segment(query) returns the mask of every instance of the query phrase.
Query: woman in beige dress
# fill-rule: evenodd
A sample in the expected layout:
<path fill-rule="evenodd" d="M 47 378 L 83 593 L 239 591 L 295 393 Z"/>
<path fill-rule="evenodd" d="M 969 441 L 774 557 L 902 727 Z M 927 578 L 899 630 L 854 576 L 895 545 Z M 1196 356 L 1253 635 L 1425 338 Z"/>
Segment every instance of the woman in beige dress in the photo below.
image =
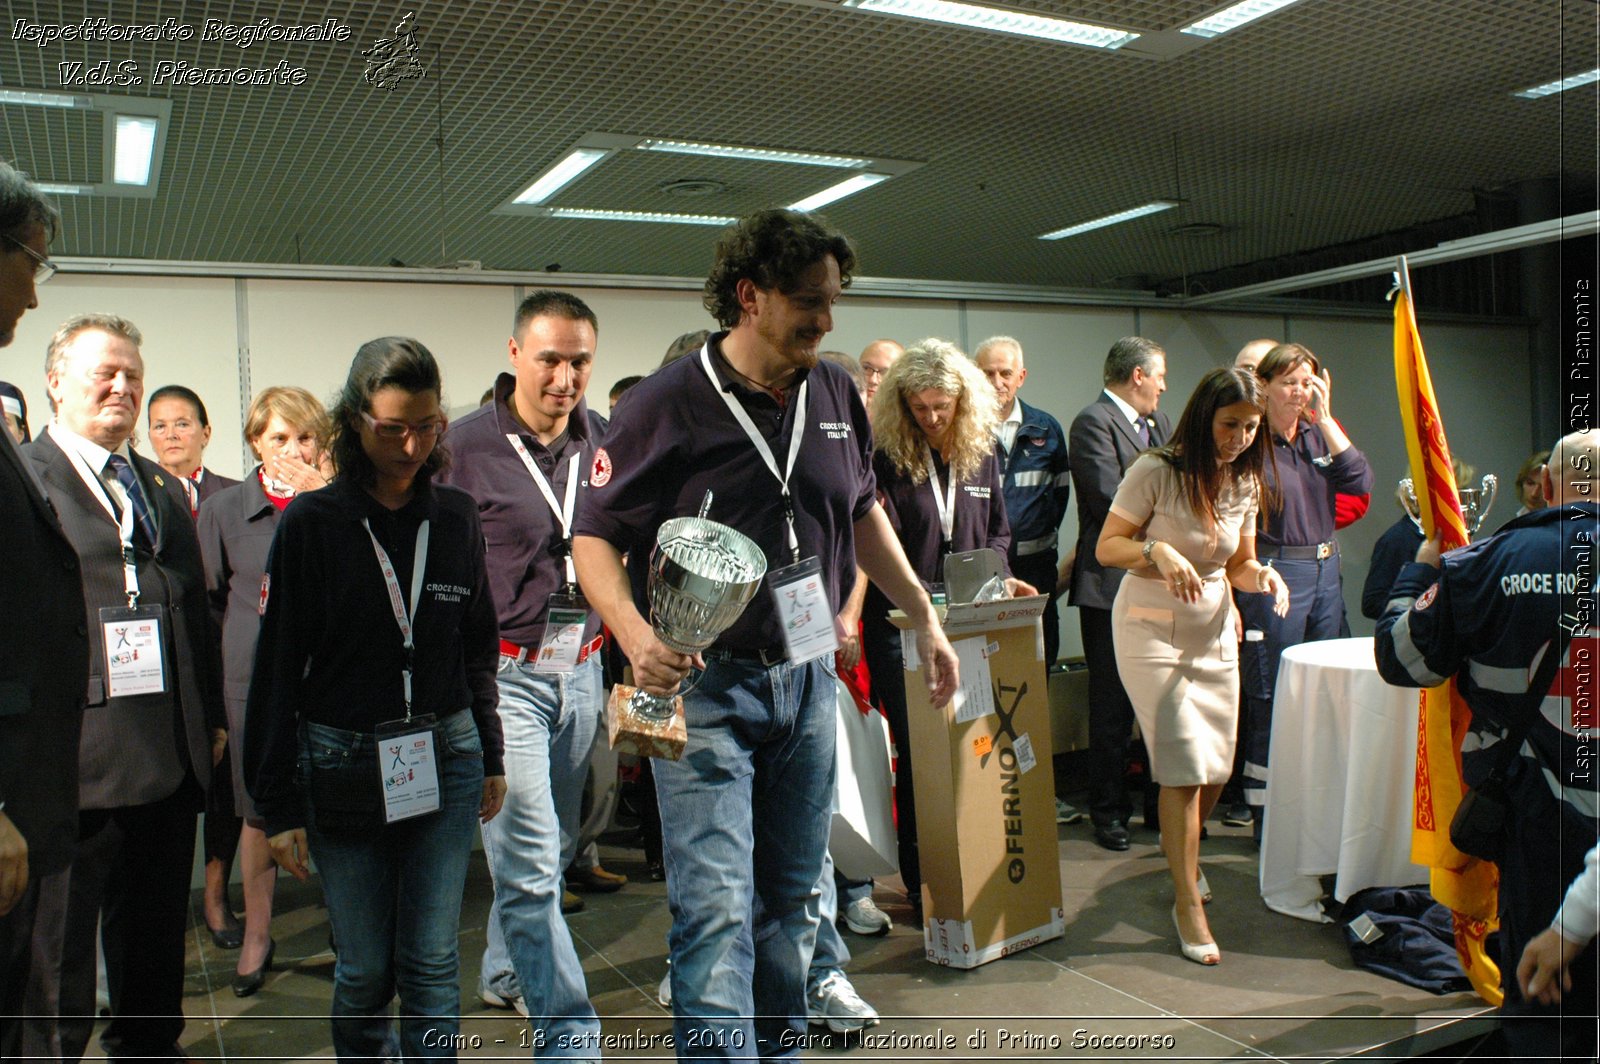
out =
<path fill-rule="evenodd" d="M 1288 590 L 1278 573 L 1255 560 L 1255 524 L 1270 439 L 1259 431 L 1264 407 L 1259 381 L 1246 370 L 1218 369 L 1206 374 L 1190 398 L 1169 444 L 1141 455 L 1129 469 L 1113 501 L 1095 551 L 1100 564 L 1128 569 L 1113 605 L 1113 628 L 1118 666 L 1151 755 L 1153 779 L 1160 785 L 1159 811 L 1163 845 L 1176 891 L 1173 917 L 1185 958 L 1211 966 L 1221 959 L 1202 908 L 1208 894 L 1197 866 L 1200 829 L 1231 773 L 1238 708 L 1238 652 L 1229 583 L 1240 592 L 1270 594 L 1280 615 L 1288 609 Z"/>

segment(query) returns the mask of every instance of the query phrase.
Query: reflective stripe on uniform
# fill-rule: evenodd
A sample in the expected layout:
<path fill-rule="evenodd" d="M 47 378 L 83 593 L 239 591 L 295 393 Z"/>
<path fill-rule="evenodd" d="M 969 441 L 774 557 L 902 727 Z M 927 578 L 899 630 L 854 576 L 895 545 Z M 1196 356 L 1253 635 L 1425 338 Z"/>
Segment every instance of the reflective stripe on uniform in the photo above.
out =
<path fill-rule="evenodd" d="M 1410 619 L 1412 615 L 1408 610 L 1391 628 L 1392 641 L 1396 658 L 1420 687 L 1432 687 L 1443 683 L 1446 677 L 1433 673 L 1426 665 L 1422 655 L 1414 643 L 1410 631 Z"/>
<path fill-rule="evenodd" d="M 1018 487 L 1036 487 L 1045 485 L 1050 479 L 1047 471 L 1041 470 L 1020 472 L 1010 475 L 1011 484 Z"/>
<path fill-rule="evenodd" d="M 1013 544 L 1013 554 L 1019 557 L 1043 552 L 1055 549 L 1058 541 L 1058 536 L 1055 532 L 1048 536 L 1030 540 L 1019 541 Z"/>

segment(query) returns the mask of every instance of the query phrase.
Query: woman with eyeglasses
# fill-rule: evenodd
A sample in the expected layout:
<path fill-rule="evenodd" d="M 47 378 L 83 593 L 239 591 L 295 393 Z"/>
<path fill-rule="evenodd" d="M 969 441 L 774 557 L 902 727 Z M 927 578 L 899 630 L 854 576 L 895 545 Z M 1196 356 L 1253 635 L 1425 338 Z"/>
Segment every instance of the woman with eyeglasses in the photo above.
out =
<path fill-rule="evenodd" d="M 497 619 L 486 576 L 484 541 L 475 501 L 463 491 L 431 482 L 447 458 L 437 444 L 445 426 L 440 373 L 432 354 L 416 340 L 389 336 L 361 346 L 332 413 L 335 476 L 330 486 L 296 501 L 279 520 L 260 593 L 262 620 L 246 714 L 245 747 L 247 781 L 277 863 L 303 881 L 315 854 L 338 950 L 331 1011 L 334 1049 L 340 1059 L 453 1058 L 460 1013 L 457 931 L 475 822 L 494 818 L 505 794 L 500 722 L 496 713 Z M 399 992 L 399 1043 L 393 1037 L 388 1005 Z"/>

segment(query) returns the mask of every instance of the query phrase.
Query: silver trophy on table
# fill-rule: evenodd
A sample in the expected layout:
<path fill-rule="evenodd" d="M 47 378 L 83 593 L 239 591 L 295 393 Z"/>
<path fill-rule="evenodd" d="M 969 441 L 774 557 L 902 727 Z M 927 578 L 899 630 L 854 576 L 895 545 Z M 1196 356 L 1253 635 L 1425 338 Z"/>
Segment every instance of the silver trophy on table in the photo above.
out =
<path fill-rule="evenodd" d="M 732 528 L 707 518 L 713 494 L 707 492 L 697 517 L 674 518 L 661 526 L 649 566 L 647 594 L 653 631 L 663 644 L 681 654 L 694 655 L 710 647 L 742 614 L 764 579 L 767 565 L 763 552 L 752 540 Z M 688 739 L 681 695 L 658 696 L 635 686 L 614 685 L 608 708 L 610 745 L 620 752 L 678 760 Z"/>
<path fill-rule="evenodd" d="M 1457 494 L 1464 523 L 1469 536 L 1475 536 L 1483 523 L 1497 495 L 1498 479 L 1492 472 L 1483 476 L 1479 487 L 1458 486 Z M 1420 506 L 1411 477 L 1405 477 L 1398 482 L 1403 506 L 1418 530 L 1423 531 Z"/>

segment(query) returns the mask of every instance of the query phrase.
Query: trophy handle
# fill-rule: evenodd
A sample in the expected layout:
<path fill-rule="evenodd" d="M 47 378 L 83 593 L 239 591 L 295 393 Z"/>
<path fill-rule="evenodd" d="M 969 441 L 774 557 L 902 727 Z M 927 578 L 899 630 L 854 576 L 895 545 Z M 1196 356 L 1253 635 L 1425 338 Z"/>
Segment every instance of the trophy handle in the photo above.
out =
<path fill-rule="evenodd" d="M 1485 501 L 1480 512 L 1479 523 L 1481 527 L 1482 520 L 1491 509 L 1497 496 L 1498 484 L 1498 477 L 1492 473 L 1487 473 L 1482 477 L 1481 487 L 1485 495 Z"/>
<path fill-rule="evenodd" d="M 1400 478 L 1398 483 L 1401 503 L 1403 508 L 1419 532 L 1424 532 L 1421 516 L 1420 505 L 1415 492 L 1414 483 L 1411 477 Z"/>

